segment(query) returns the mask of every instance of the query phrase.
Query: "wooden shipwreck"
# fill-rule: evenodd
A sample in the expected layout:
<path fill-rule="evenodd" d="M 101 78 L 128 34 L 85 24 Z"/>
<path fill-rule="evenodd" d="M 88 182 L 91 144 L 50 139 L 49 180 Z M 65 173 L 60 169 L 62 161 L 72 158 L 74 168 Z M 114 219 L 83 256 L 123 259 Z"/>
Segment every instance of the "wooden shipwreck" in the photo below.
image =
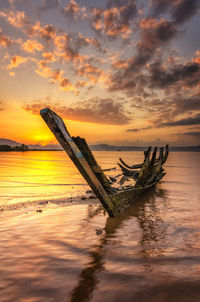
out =
<path fill-rule="evenodd" d="M 121 169 L 121 174 L 117 175 L 118 176 L 108 178 L 95 159 L 93 154 L 89 148 L 85 139 L 78 137 L 71 137 L 61 117 L 47 107 L 46 109 L 41 110 L 40 114 L 58 141 L 80 172 L 94 193 L 98 198 L 103 206 L 111 217 L 119 215 L 126 208 L 132 203 L 144 192 L 156 184 L 165 174 L 163 166 L 167 159 L 169 151 L 168 146 L 159 148 L 159 153 L 158 157 L 156 156 L 158 148 L 156 146 L 152 152 L 150 146 L 144 153 L 144 159 L 143 163 L 131 166 L 127 164 L 121 159 L 118 164 Z M 135 182 L 131 185 L 123 186 L 125 182 L 130 180 Z M 118 186 L 113 185 L 119 177 Z"/>

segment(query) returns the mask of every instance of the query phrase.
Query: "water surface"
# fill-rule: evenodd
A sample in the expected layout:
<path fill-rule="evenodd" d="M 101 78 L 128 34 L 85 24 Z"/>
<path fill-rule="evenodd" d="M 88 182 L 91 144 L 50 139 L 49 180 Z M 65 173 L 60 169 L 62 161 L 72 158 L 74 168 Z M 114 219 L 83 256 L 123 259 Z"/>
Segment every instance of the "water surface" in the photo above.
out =
<path fill-rule="evenodd" d="M 165 167 L 167 174 L 161 183 L 142 197 L 139 201 L 118 217 L 110 219 L 97 201 L 72 204 L 75 196 L 84 194 L 88 187 L 75 168 L 63 152 L 29 152 L 25 153 L 4 153 L 0 154 L 0 217 L 0 301 L 77 301 L 134 301 L 193 302 L 200 301 L 200 182 L 199 178 L 200 168 L 200 153 L 171 153 Z M 95 152 L 96 157 L 103 168 L 109 168 L 114 166 L 118 157 L 126 158 L 128 163 L 139 163 L 143 157 L 142 152 Z M 42 207 L 42 213 L 35 212 L 38 208 L 38 201 L 53 201 Z M 96 235 L 96 228 L 102 228 L 102 234 Z M 71 196 L 73 201 L 69 204 L 66 198 Z M 118 173 L 117 169 L 110 174 Z M 63 200 L 57 204 L 55 200 Z"/>

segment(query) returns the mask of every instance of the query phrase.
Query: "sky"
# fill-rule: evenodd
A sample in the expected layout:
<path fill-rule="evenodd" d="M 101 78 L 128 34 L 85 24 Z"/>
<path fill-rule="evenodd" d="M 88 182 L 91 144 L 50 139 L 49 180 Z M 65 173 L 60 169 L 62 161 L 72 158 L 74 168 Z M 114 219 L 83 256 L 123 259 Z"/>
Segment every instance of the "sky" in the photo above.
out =
<path fill-rule="evenodd" d="M 84 137 L 91 144 L 104 143 L 118 145 L 146 146 L 150 144 L 159 146 L 168 143 L 172 146 L 200 145 L 200 0 L 32 0 L 5 0 L 0 3 L 0 137 L 14 140 L 27 144 L 40 144 L 44 145 L 57 142 L 40 116 L 40 110 L 47 107 L 52 109 L 63 118 L 71 135 Z"/>

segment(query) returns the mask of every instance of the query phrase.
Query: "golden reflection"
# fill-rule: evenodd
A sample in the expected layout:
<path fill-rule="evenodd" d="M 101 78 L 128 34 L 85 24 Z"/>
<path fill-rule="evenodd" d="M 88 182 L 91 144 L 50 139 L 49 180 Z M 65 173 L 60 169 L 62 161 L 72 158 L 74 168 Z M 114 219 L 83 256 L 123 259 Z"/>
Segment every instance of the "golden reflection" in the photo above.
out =
<path fill-rule="evenodd" d="M 82 270 L 78 278 L 78 282 L 72 291 L 70 297 L 70 302 L 88 302 L 91 300 L 93 292 L 97 286 L 99 280 L 97 274 L 105 269 L 104 264 L 105 248 L 109 241 L 125 221 L 133 217 L 137 217 L 142 233 L 140 244 L 142 248 L 142 253 L 150 256 L 153 252 L 155 248 L 151 249 L 152 244 L 158 242 L 164 238 L 166 229 L 163 226 L 163 221 L 156 206 L 156 198 L 160 198 L 165 202 L 166 191 L 161 189 L 153 188 L 147 192 L 134 204 L 120 215 L 114 218 L 108 217 L 106 221 L 105 230 L 104 234 L 99 239 L 98 243 L 93 250 L 90 251 L 90 260 L 86 268 Z M 88 208 L 87 224 L 97 215 L 104 209 L 100 207 L 94 209 L 90 204 Z"/>
<path fill-rule="evenodd" d="M 29 202 L 41 200 L 51 200 L 55 198 L 66 198 L 67 196 L 78 195 L 79 186 L 85 183 L 74 166 L 65 155 L 65 153 L 61 151 L 50 151 L 52 152 L 44 151 L 31 151 L 29 152 L 20 152 L 4 153 L 2 152 L 0 160 L 0 205 L 6 207 L 15 204 L 19 204 L 23 202 Z"/>

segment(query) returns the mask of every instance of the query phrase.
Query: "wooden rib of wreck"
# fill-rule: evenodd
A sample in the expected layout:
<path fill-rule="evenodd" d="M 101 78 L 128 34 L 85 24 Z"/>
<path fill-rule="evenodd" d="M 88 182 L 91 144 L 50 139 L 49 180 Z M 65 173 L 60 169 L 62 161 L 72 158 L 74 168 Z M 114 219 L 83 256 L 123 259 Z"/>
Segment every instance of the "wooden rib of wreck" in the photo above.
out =
<path fill-rule="evenodd" d="M 103 206 L 111 217 L 116 216 L 122 212 L 126 208 L 145 191 L 155 185 L 165 174 L 164 170 L 162 166 L 166 161 L 169 153 L 168 144 L 165 148 L 160 148 L 158 158 L 156 158 L 157 150 L 157 146 L 151 153 L 151 146 L 144 153 L 144 159 L 143 163 L 131 166 L 127 164 L 121 159 L 118 164 L 121 169 L 122 174 L 112 177 L 108 179 L 95 159 L 93 154 L 89 148 L 85 139 L 78 137 L 71 137 L 61 117 L 50 109 L 47 108 L 40 111 L 42 117 L 60 144 L 68 155 L 100 201 Z M 111 185 L 120 175 L 121 177 L 118 183 L 121 187 L 115 187 Z M 124 182 L 127 181 L 134 180 L 135 184 L 123 187 Z"/>

